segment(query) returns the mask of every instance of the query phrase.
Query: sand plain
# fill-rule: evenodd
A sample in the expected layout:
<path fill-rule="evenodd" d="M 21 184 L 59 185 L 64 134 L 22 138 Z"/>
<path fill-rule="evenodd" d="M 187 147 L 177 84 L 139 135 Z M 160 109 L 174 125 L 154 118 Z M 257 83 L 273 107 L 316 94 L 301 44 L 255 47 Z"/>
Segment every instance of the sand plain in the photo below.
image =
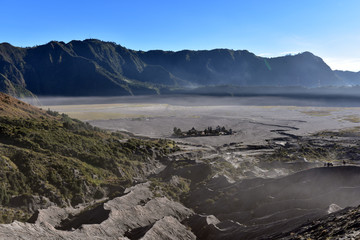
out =
<path fill-rule="evenodd" d="M 42 105 L 44 109 L 51 109 L 88 122 L 95 126 L 115 131 L 126 131 L 138 135 L 159 138 L 172 138 L 173 127 L 177 127 L 185 131 L 193 127 L 200 130 L 210 127 L 223 126 L 236 132 L 235 134 L 229 136 L 207 137 L 177 138 L 177 141 L 194 144 L 217 146 L 232 143 L 255 144 L 263 145 L 267 140 L 279 137 L 279 130 L 299 136 L 303 136 L 326 130 L 335 130 L 360 126 L 360 107 L 348 107 L 328 106 L 324 103 L 319 103 L 289 100 L 280 101 L 272 98 L 261 98 L 260 100 L 252 98 L 184 97 L 179 96 L 178 98 L 155 98 L 151 101 L 147 98 L 109 98 L 107 102 L 103 97 L 99 103 L 89 97 L 90 101 L 83 100 L 64 101 L 57 105 Z M 281 105 L 272 105 L 274 103 L 281 103 Z M 45 104 L 50 102 L 44 100 Z"/>

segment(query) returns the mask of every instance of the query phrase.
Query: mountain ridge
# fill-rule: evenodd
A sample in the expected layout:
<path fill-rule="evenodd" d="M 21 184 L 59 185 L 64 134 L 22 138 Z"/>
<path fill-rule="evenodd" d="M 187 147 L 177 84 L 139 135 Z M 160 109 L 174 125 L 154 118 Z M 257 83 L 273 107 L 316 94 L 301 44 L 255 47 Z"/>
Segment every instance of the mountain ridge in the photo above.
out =
<path fill-rule="evenodd" d="M 39 46 L 23 48 L 15 47 L 8 43 L 0 43 L 0 90 L 15 96 L 43 95 L 54 96 L 102 96 L 171 94 L 176 93 L 177 89 L 185 90 L 191 88 L 222 85 L 247 86 L 260 86 L 285 87 L 289 86 L 312 87 L 355 85 L 360 83 L 360 75 L 355 73 L 350 77 L 338 71 L 334 71 L 319 57 L 309 52 L 271 58 L 260 57 L 246 50 L 233 50 L 227 49 L 167 51 L 158 50 L 142 51 L 132 50 L 112 42 L 106 42 L 95 39 L 87 39 L 83 41 L 74 40 L 67 43 L 54 41 Z"/>

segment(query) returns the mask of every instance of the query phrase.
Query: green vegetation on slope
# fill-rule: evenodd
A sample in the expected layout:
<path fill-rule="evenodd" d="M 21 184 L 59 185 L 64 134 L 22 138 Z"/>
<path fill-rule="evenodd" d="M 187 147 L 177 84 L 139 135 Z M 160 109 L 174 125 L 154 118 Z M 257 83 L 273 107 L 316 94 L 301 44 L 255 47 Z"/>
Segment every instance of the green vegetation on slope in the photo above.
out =
<path fill-rule="evenodd" d="M 155 156 L 160 157 L 177 149 L 172 141 L 162 140 L 123 139 L 122 135 L 118 133 L 109 133 L 77 120 L 70 118 L 66 115 L 50 111 L 45 112 L 0 93 L 0 184 L 0 204 L 4 207 L 21 207 L 25 212 L 29 211 L 28 202 L 19 205 L 18 201 L 14 201 L 15 197 L 21 196 L 25 199 L 30 195 L 46 197 L 52 202 L 60 206 L 69 205 L 69 200 L 72 205 L 104 197 L 131 185 L 134 178 L 143 178 L 147 173 L 147 169 L 152 166 Z M 0 221 L 10 222 L 13 218 L 9 217 L 0 217 Z M 20 219 L 14 213 L 13 217 Z M 11 112 L 17 112 L 12 116 Z M 31 114 L 26 116 L 25 112 Z M 24 108 L 15 107 L 18 105 Z"/>

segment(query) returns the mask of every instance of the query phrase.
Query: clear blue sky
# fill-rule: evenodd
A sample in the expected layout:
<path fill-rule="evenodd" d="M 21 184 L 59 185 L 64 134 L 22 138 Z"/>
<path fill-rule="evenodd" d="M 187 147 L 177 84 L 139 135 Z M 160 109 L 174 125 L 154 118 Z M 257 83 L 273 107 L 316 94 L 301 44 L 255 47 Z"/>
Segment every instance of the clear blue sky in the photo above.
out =
<path fill-rule="evenodd" d="M 321 57 L 334 69 L 360 71 L 360 0 L 233 0 L 209 1 L 185 0 L 65 0 L 60 1 L 50 0 L 0 0 L 1 6 L 0 23 L 0 42 L 8 42 L 16 46 L 31 46 L 43 44 L 53 40 L 68 42 L 74 39 L 82 40 L 88 38 L 95 38 L 107 41 L 112 41 L 131 49 L 140 50 L 160 49 L 167 50 L 228 48 L 237 50 L 246 49 L 258 55 L 270 57 L 306 51 L 310 51 Z"/>

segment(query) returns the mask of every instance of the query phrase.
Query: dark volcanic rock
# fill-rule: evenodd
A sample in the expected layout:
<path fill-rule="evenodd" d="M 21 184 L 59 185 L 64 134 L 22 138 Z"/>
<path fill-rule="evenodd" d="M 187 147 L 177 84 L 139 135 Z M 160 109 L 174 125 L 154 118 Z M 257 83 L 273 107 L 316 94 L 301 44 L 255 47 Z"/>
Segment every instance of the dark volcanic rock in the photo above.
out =
<path fill-rule="evenodd" d="M 212 214 L 219 219 L 220 223 L 210 224 L 197 216 L 192 217 L 188 223 L 198 237 L 206 239 L 261 239 L 275 233 L 286 232 L 311 220 L 327 215 L 330 210 L 339 209 L 339 207 L 354 206 L 360 204 L 360 168 L 352 166 L 344 166 L 340 167 L 315 168 L 277 179 L 260 179 L 244 180 L 238 183 L 225 183 L 223 178 L 214 179 L 208 183 L 192 191 L 187 201 L 187 206 L 191 207 L 198 213 Z"/>
<path fill-rule="evenodd" d="M 276 239 L 282 239 L 286 240 L 293 239 L 354 239 L 360 239 L 360 233 L 359 229 L 360 225 L 360 206 L 355 208 L 348 208 L 309 222 L 303 225 L 288 232 L 276 235 L 272 235 L 271 238 Z"/>

